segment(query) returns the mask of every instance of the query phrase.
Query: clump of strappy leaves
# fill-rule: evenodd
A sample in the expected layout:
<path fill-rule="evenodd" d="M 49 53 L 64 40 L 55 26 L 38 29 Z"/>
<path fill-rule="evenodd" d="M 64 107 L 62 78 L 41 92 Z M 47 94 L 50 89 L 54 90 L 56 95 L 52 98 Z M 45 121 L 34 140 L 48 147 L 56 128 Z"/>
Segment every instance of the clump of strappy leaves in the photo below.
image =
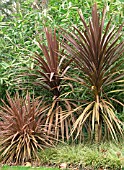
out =
<path fill-rule="evenodd" d="M 3 101 L 3 106 L 1 106 L 0 115 L 0 150 L 1 156 L 0 156 L 3 163 L 11 163 L 22 164 L 33 159 L 38 160 L 39 160 L 38 153 L 38 149 L 44 149 L 44 148 L 52 145 L 53 143 L 53 139 L 52 134 L 47 135 L 45 130 L 44 127 L 44 115 L 48 109 L 50 107 L 48 106 L 43 104 L 41 99 L 39 102 L 39 99 L 33 97 L 32 100 L 29 93 L 27 93 L 26 98 L 20 97 L 18 93 L 16 93 L 15 97 L 11 98 L 9 94 L 7 92 L 7 103 Z"/>
<path fill-rule="evenodd" d="M 64 96 L 64 88 L 68 87 L 67 83 L 65 82 L 63 78 L 66 73 L 68 70 L 72 61 L 72 59 L 67 59 L 63 52 L 63 50 L 61 50 L 61 45 L 58 41 L 56 35 L 56 31 L 55 29 L 53 33 L 51 29 L 45 28 L 44 30 L 46 39 L 43 42 L 43 38 L 40 39 L 37 43 L 37 44 L 41 50 L 41 55 L 36 52 L 34 57 L 33 57 L 35 61 L 34 74 L 29 75 L 35 78 L 33 83 L 37 86 L 45 89 L 50 92 L 51 92 L 51 100 L 48 100 L 49 105 L 51 102 L 51 107 L 48 112 L 46 116 L 46 120 L 45 125 L 46 125 L 48 134 L 54 131 L 54 136 L 58 139 L 62 138 L 63 140 L 67 139 L 68 141 L 69 137 L 69 133 L 75 120 L 75 118 L 74 114 L 71 114 L 72 107 L 73 108 L 74 108 L 76 104 L 72 102 L 74 101 L 63 97 L 61 96 Z M 63 112 L 66 113 L 70 112 L 70 116 L 63 120 L 62 118 L 63 116 Z M 65 94 L 68 95 L 68 92 Z"/>
<path fill-rule="evenodd" d="M 106 8 L 104 8 L 102 13 L 102 17 L 98 14 L 97 10 L 97 6 L 98 5 L 94 4 L 92 10 L 92 17 L 89 21 L 89 24 L 86 23 L 83 16 L 81 12 L 79 12 L 81 21 L 84 28 L 74 26 L 74 29 L 68 33 L 66 30 L 62 30 L 62 34 L 65 40 L 63 46 L 66 50 L 68 54 L 67 56 L 72 58 L 76 65 L 79 69 L 82 74 L 82 77 L 78 77 L 75 81 L 79 81 L 84 89 L 88 89 L 87 94 L 89 100 L 83 108 L 83 110 L 74 124 L 73 127 L 72 134 L 77 128 L 77 137 L 81 133 L 83 128 L 86 123 L 88 128 L 84 130 L 88 132 L 90 139 L 95 139 L 96 143 L 97 142 L 105 138 L 113 137 L 111 138 L 116 139 L 123 135 L 123 123 L 120 121 L 115 113 L 114 107 L 112 103 L 113 100 L 119 103 L 124 107 L 124 104 L 120 102 L 116 99 L 111 97 L 106 87 L 109 87 L 110 90 L 114 83 L 118 84 L 123 82 L 124 70 L 119 69 L 121 64 L 123 64 L 123 60 L 122 55 L 124 51 L 124 41 L 121 41 L 121 32 L 123 24 L 117 28 L 113 26 L 111 20 L 106 24 L 105 18 L 106 14 Z M 115 91 L 122 91 L 121 85 L 117 87 L 120 88 Z"/>

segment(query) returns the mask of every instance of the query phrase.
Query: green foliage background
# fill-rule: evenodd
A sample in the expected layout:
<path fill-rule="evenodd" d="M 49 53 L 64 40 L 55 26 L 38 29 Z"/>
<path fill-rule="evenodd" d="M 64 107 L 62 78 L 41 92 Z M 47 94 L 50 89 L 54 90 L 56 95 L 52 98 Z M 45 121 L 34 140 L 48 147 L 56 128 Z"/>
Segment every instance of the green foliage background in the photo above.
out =
<path fill-rule="evenodd" d="M 17 74 L 21 74 L 25 70 L 32 70 L 34 66 L 34 62 L 30 57 L 33 53 L 37 51 L 41 53 L 35 43 L 37 39 L 42 35 L 43 37 L 43 27 L 46 26 L 52 28 L 56 27 L 58 29 L 61 27 L 65 29 L 70 29 L 72 25 L 77 25 L 77 23 L 80 28 L 81 23 L 79 19 L 78 10 L 81 9 L 84 16 L 87 21 L 91 14 L 91 7 L 96 1 L 100 12 L 102 12 L 102 8 L 107 4 L 108 10 L 106 22 L 112 17 L 113 18 L 113 22 L 117 27 L 123 22 L 124 18 L 124 2 L 121 0 L 65 0 L 61 1 L 49 0 L 48 7 L 43 9 L 41 2 L 39 0 L 40 8 L 35 10 L 32 5 L 34 1 L 30 0 L 23 1 L 19 0 L 14 3 L 14 1 L 10 1 L 10 3 L 3 4 L 1 3 L 1 7 L 4 9 L 11 9 L 11 11 L 8 15 L 4 11 L 6 10 L 1 10 L 0 23 L 0 98 L 5 98 L 5 91 L 8 90 L 13 94 L 16 89 L 23 89 L 23 93 L 28 88 L 33 93 L 36 89 L 35 95 L 37 95 L 37 90 L 40 91 L 40 94 L 46 93 L 41 89 L 37 89 L 30 84 L 30 80 L 26 77 L 21 78 L 17 78 Z M 71 97 L 85 99 L 85 89 L 81 89 L 76 83 L 72 85 L 74 85 L 76 93 L 71 94 Z M 116 94 L 113 93 L 112 95 L 115 96 L 123 102 L 124 98 L 123 99 L 124 92 Z M 119 115 L 120 119 L 124 120 L 124 114 L 122 106 L 119 110 L 120 114 Z M 114 88 L 109 90 L 116 90 L 115 86 L 112 87 Z M 19 83 L 22 81 L 23 85 Z M 26 82 L 26 85 L 24 86 L 24 82 Z M 70 75 L 72 72 L 70 69 Z M 84 91 L 82 94 L 80 91 Z M 29 83 L 27 86 L 27 81 Z"/>

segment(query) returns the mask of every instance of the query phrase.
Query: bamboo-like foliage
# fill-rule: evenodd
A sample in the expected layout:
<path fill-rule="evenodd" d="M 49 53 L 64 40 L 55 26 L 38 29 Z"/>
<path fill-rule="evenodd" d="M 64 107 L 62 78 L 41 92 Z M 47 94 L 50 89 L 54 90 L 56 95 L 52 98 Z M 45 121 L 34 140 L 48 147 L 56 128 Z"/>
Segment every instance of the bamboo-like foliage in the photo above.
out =
<path fill-rule="evenodd" d="M 48 109 L 49 108 L 47 105 L 45 106 L 37 99 L 32 98 L 32 101 L 29 93 L 28 92 L 25 99 L 21 98 L 17 92 L 13 100 L 8 93 L 7 95 L 7 99 L 8 103 L 7 105 L 3 100 L 3 106 L 1 106 L 0 115 L 0 149 L 1 157 L 3 161 L 3 163 L 15 163 L 22 164 L 33 159 L 39 160 L 38 153 L 38 149 L 42 149 L 53 144 L 53 141 L 52 134 L 48 136 L 46 133 L 44 126 L 44 115 Z"/>
<path fill-rule="evenodd" d="M 64 49 L 66 49 L 69 57 L 71 57 L 84 76 L 80 80 L 83 86 L 88 88 L 92 96 L 93 100 L 89 102 L 74 124 L 74 129 L 73 127 L 72 134 L 77 128 L 77 137 L 81 133 L 86 121 L 92 129 L 91 134 L 92 138 L 95 138 L 96 142 L 100 141 L 104 137 L 101 135 L 105 134 L 107 136 L 112 136 L 112 138 L 117 139 L 119 134 L 123 135 L 122 123 L 119 120 L 115 114 L 113 105 L 111 103 L 111 98 L 108 98 L 105 89 L 106 86 L 110 86 L 114 83 L 121 80 L 124 76 L 123 70 L 118 70 L 120 64 L 122 64 L 120 59 L 124 51 L 124 41 L 120 42 L 118 41 L 121 36 L 121 32 L 123 24 L 117 29 L 111 23 L 111 18 L 105 27 L 105 22 L 106 8 L 103 9 L 101 20 L 100 21 L 100 16 L 97 11 L 97 6 L 95 3 L 92 9 L 92 17 L 89 22 L 89 24 L 86 23 L 80 11 L 79 13 L 80 19 L 84 27 L 85 28 L 81 30 L 75 26 L 73 32 L 66 32 L 64 29 L 62 34 L 65 40 L 66 40 L 63 44 Z"/>
<path fill-rule="evenodd" d="M 63 78 L 69 68 L 69 64 L 73 61 L 71 59 L 67 60 L 61 49 L 60 43 L 57 40 L 56 35 L 56 31 L 55 29 L 53 34 L 50 29 L 46 28 L 45 27 L 44 32 L 45 32 L 47 45 L 44 45 L 44 43 L 38 42 L 38 46 L 39 46 L 43 54 L 44 55 L 40 55 L 36 52 L 34 57 L 36 66 L 34 70 L 35 74 L 30 75 L 36 78 L 33 83 L 40 87 L 44 87 L 46 89 L 51 92 L 52 97 L 52 101 L 48 101 L 50 105 L 51 102 L 51 107 L 48 112 L 46 116 L 46 120 L 45 125 L 46 125 L 48 134 L 54 131 L 54 134 L 57 139 L 62 138 L 63 140 L 68 139 L 69 139 L 69 133 L 75 120 L 74 116 L 71 112 L 72 108 L 74 108 L 76 104 L 73 103 L 73 101 L 69 101 L 69 99 L 65 99 L 61 98 L 62 93 L 61 93 L 63 88 L 67 86 L 68 85 L 61 83 L 64 81 Z M 69 112 L 71 116 L 66 119 L 64 120 L 63 121 L 62 117 L 63 112 Z"/>

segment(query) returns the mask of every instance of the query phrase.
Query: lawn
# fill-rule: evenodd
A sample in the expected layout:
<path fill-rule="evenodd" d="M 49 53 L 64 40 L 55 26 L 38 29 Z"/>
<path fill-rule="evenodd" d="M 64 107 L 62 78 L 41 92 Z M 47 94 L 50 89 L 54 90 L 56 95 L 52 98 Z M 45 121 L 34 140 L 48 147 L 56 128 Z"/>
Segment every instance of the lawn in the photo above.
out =
<path fill-rule="evenodd" d="M 40 167 L 36 167 L 38 168 L 34 167 L 30 167 L 18 166 L 4 166 L 0 168 L 0 170 L 59 170 L 58 168 L 54 168 Z"/>
<path fill-rule="evenodd" d="M 59 170 L 60 165 L 64 163 L 67 165 L 67 169 L 73 169 L 75 168 L 80 169 L 78 168 L 89 170 L 97 170 L 101 169 L 120 170 L 124 170 L 124 143 L 122 142 L 117 144 L 110 142 L 105 142 L 107 143 L 102 143 L 98 145 L 94 144 L 80 144 L 76 145 L 60 144 L 55 147 L 51 148 L 47 148 L 44 150 L 39 150 L 38 154 L 41 161 L 40 164 L 43 167 L 36 167 L 16 166 L 10 166 L 4 165 L 4 166 L 0 168 L 0 170 Z M 48 167 L 44 167 L 44 165 L 50 166 Z M 57 167 L 52 167 L 53 165 Z"/>

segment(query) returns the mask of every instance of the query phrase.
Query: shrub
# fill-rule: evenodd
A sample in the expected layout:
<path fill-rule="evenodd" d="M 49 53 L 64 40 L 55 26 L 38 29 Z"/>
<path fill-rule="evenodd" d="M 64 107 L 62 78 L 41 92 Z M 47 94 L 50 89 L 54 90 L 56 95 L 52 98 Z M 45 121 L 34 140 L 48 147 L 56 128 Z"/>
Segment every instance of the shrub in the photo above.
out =
<path fill-rule="evenodd" d="M 97 11 L 97 6 L 95 3 L 92 9 L 92 17 L 89 22 L 89 26 L 85 21 L 83 16 L 80 11 L 80 18 L 82 22 L 83 28 L 74 26 L 74 30 L 68 32 L 64 29 L 62 34 L 65 40 L 63 44 L 63 48 L 67 51 L 69 57 L 71 57 L 79 69 L 82 73 L 82 77 L 76 79 L 81 83 L 83 87 L 88 88 L 87 94 L 90 98 L 83 110 L 74 124 L 74 129 L 73 127 L 72 134 L 77 128 L 77 137 L 81 133 L 85 123 L 89 126 L 91 139 L 95 139 L 96 143 L 102 139 L 104 134 L 107 139 L 111 136 L 112 138 L 117 140 L 120 135 L 123 136 L 123 130 L 122 126 L 123 124 L 116 116 L 114 107 L 112 104 L 112 100 L 122 104 L 124 104 L 109 96 L 109 91 L 106 90 L 107 85 L 110 88 L 115 83 L 119 83 L 123 82 L 123 78 L 124 74 L 123 70 L 119 69 L 122 64 L 122 55 L 124 51 L 124 41 L 118 41 L 121 37 L 121 32 L 123 24 L 117 29 L 111 24 L 111 20 L 105 25 L 106 8 L 103 9 L 102 17 L 101 21 L 99 15 Z M 123 89 L 118 89 L 119 92 Z"/>
<path fill-rule="evenodd" d="M 52 136 L 48 135 L 46 135 L 46 132 L 43 125 L 44 125 L 44 116 L 47 110 L 48 110 L 48 105 L 44 106 L 41 100 L 41 102 L 33 97 L 32 101 L 29 93 L 28 92 L 25 99 L 21 98 L 17 92 L 13 100 L 8 93 L 7 95 L 7 100 L 8 104 L 3 101 L 3 106 L 1 106 L 0 115 L 0 147 L 1 157 L 4 163 L 8 163 L 12 162 L 21 164 L 34 158 L 35 159 L 39 160 L 38 155 L 37 153 L 38 149 L 43 149 L 44 147 L 51 146 L 53 142 L 53 140 Z"/>
<path fill-rule="evenodd" d="M 62 140 L 69 139 L 69 134 L 73 124 L 75 120 L 75 115 L 70 113 L 72 109 L 76 106 L 76 102 L 72 102 L 75 100 L 71 100 L 67 98 L 63 97 L 65 92 L 65 88 L 69 86 L 64 79 L 64 76 L 68 70 L 70 66 L 69 66 L 72 61 L 71 59 L 68 60 L 61 49 L 61 45 L 58 41 L 56 37 L 56 31 L 55 29 L 53 34 L 51 29 L 45 28 L 44 30 L 46 37 L 46 46 L 44 41 L 41 38 L 37 43 L 41 50 L 41 54 L 35 53 L 34 59 L 35 65 L 33 70 L 31 71 L 34 71 L 34 74 L 29 74 L 30 77 L 33 77 L 33 82 L 31 82 L 37 86 L 37 87 L 45 89 L 50 92 L 50 93 L 49 97 L 47 101 L 51 106 L 46 116 L 46 120 L 45 125 L 46 125 L 48 134 L 54 131 L 54 134 L 57 139 L 62 138 Z M 69 111 L 70 115 L 70 116 L 64 119 L 62 119 L 63 115 L 63 113 L 68 113 Z M 70 92 L 67 92 L 65 95 L 67 96 Z"/>

